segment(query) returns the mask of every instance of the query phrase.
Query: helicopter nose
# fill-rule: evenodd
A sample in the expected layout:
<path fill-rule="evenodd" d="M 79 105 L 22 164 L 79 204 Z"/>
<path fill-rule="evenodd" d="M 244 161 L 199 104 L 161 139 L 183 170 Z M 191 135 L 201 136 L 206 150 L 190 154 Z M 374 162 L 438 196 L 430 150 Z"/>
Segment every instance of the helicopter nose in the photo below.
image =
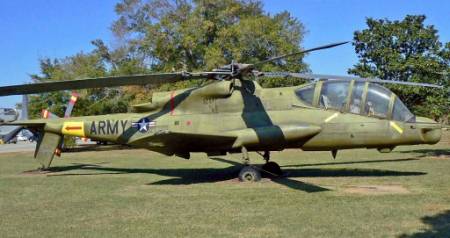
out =
<path fill-rule="evenodd" d="M 435 144 L 439 142 L 441 138 L 442 133 L 442 129 L 422 129 L 422 135 L 425 143 L 430 144 Z"/>
<path fill-rule="evenodd" d="M 421 136 L 424 143 L 429 144 L 435 144 L 439 142 L 441 138 L 442 134 L 442 125 L 431 119 L 422 117 L 418 117 L 417 120 L 417 124 L 420 129 Z"/>

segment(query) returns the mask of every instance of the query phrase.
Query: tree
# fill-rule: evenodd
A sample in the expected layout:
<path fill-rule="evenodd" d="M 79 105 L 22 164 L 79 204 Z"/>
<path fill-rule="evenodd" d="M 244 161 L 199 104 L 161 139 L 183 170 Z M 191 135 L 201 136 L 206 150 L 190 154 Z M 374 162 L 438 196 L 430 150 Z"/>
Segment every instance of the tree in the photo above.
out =
<path fill-rule="evenodd" d="M 376 20 L 368 17 L 367 22 L 368 28 L 354 33 L 354 42 L 355 50 L 359 58 L 359 62 L 347 72 L 365 77 L 378 77 L 383 79 L 392 80 L 414 82 L 422 82 L 443 85 L 447 88 L 446 90 L 441 90 L 417 87 L 409 87 L 389 86 L 417 114 L 427 116 L 431 116 L 437 119 L 441 119 L 448 118 L 450 104 L 447 92 L 449 83 L 441 72 L 447 71 L 449 67 L 449 49 L 450 45 L 448 42 L 446 47 L 442 47 L 442 43 L 439 41 L 438 32 L 432 25 L 425 25 L 426 16 L 422 15 L 409 15 L 400 21 L 392 21 L 385 19 Z"/>
<path fill-rule="evenodd" d="M 225 0 L 221 1 L 209 0 L 122 0 L 115 7 L 118 18 L 111 27 L 115 37 L 115 47 L 111 49 L 100 38 L 91 42 L 96 47 L 92 52 L 79 54 L 61 59 L 41 59 L 41 74 L 32 76 L 33 81 L 65 80 L 92 77 L 137 74 L 154 72 L 193 71 L 209 70 L 229 63 L 233 60 L 244 63 L 256 62 L 277 55 L 299 51 L 304 34 L 304 26 L 286 11 L 272 16 L 264 11 L 260 1 L 250 0 Z M 199 85 L 195 80 L 170 85 L 154 86 L 131 86 L 118 89 L 98 89 L 82 90 L 82 96 L 74 110 L 74 115 L 86 115 L 125 112 L 129 103 L 149 102 L 154 90 L 170 90 Z M 32 97 L 30 101 L 31 116 L 39 118 L 41 109 L 49 107 L 55 113 L 62 114 L 69 97 L 69 92 L 55 92 Z M 308 70 L 307 64 L 302 62 L 302 55 L 288 59 L 264 65 L 262 70 L 287 70 L 299 72 Z M 300 80 L 288 79 L 263 79 L 262 84 L 268 86 L 278 86 L 298 84 Z"/>
<path fill-rule="evenodd" d="M 116 11 L 119 17 L 113 24 L 112 29 L 115 35 L 131 53 L 135 57 L 145 62 L 155 71 L 185 71 L 209 70 L 229 63 L 233 60 L 240 62 L 251 63 L 277 55 L 299 51 L 304 33 L 304 26 L 287 12 L 283 12 L 272 16 L 264 12 L 260 1 L 238 0 L 225 0 L 221 1 L 207 0 L 184 1 L 156 0 L 143 1 L 139 0 L 124 0 L 116 6 Z M 264 69 L 271 69 L 303 71 L 308 67 L 301 61 L 302 55 L 284 61 L 266 65 Z"/>

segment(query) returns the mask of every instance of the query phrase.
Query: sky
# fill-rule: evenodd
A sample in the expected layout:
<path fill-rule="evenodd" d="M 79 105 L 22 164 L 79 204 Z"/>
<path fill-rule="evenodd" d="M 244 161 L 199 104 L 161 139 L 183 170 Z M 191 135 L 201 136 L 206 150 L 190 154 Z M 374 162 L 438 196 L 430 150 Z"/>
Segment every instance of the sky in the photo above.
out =
<path fill-rule="evenodd" d="M 25 83 L 30 82 L 30 74 L 39 73 L 39 59 L 44 57 L 59 58 L 72 55 L 81 51 L 90 52 L 93 48 L 90 42 L 95 39 L 101 39 L 108 43 L 112 43 L 113 39 L 110 29 L 111 24 L 116 18 L 114 7 L 118 0 L 22 0 L 8 1 L 0 2 L 0 86 Z M 352 40 L 354 31 L 366 28 L 365 22 L 367 17 L 378 18 L 387 18 L 391 20 L 402 20 L 406 14 L 425 14 L 427 18 L 426 24 L 434 25 L 439 32 L 441 42 L 450 42 L 450 1 L 444 0 L 371 0 L 362 1 L 358 0 L 263 0 L 265 10 L 273 14 L 286 10 L 301 21 L 305 26 L 307 31 L 302 46 L 307 48 L 342 41 Z M 357 57 L 351 44 L 310 54 L 305 59 L 313 73 L 346 75 L 347 69 L 352 67 L 357 61 Z M 0 107 L 12 107 L 21 100 L 20 96 L 0 97 Z"/>

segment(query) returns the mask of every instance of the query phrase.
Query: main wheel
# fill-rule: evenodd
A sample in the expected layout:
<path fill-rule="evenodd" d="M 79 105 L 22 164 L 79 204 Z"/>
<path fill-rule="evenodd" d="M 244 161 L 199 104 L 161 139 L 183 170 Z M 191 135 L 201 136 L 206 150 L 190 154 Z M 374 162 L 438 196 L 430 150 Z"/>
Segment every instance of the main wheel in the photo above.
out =
<path fill-rule="evenodd" d="M 268 162 L 262 166 L 262 170 L 268 173 L 269 175 L 274 176 L 280 176 L 282 175 L 282 171 L 280 167 L 277 163 L 270 161 Z"/>
<path fill-rule="evenodd" d="M 256 182 L 260 180 L 261 179 L 261 175 L 259 171 L 253 167 L 249 166 L 246 166 L 240 171 L 239 176 L 239 180 L 245 182 Z"/>

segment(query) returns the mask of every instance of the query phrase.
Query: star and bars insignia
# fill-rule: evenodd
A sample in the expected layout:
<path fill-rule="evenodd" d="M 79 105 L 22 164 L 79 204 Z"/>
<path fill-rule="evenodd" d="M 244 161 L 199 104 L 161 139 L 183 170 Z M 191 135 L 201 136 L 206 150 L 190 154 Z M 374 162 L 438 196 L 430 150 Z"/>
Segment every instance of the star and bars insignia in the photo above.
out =
<path fill-rule="evenodd" d="M 139 122 L 134 122 L 132 123 L 132 127 L 137 129 L 139 132 L 143 133 L 148 132 L 150 128 L 156 126 L 156 121 L 151 121 L 147 118 L 143 118 L 138 121 Z"/>

